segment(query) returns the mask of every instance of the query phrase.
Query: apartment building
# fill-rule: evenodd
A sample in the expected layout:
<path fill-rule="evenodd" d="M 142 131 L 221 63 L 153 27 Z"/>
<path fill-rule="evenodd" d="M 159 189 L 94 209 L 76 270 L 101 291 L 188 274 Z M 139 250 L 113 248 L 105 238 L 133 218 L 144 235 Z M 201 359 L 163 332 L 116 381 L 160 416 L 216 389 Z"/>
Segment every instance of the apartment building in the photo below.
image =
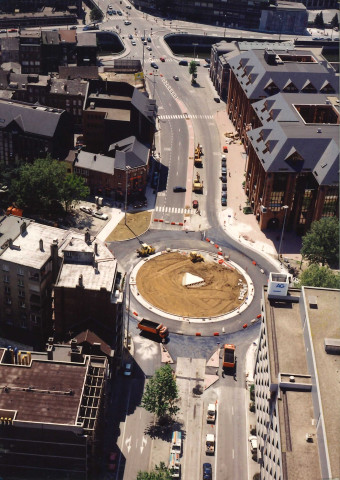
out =
<path fill-rule="evenodd" d="M 42 52 L 41 39 L 41 31 L 23 30 L 19 36 L 19 61 L 21 65 L 21 73 L 25 74 L 30 73 L 37 74 L 41 73 Z"/>
<path fill-rule="evenodd" d="M 5 479 L 15 479 L 22 478 L 35 480 L 68 478 L 74 480 L 85 480 L 96 477 L 96 466 L 101 454 L 101 446 L 104 403 L 108 370 L 107 358 L 103 355 L 85 355 L 75 339 L 68 345 L 54 344 L 51 337 L 46 346 L 46 351 L 19 351 L 10 347 L 0 349 L 0 380 L 3 387 L 0 399 L 0 440 L 2 451 L 0 458 L 0 472 Z"/>
<path fill-rule="evenodd" d="M 327 62 L 308 51 L 279 51 L 273 50 L 250 50 L 230 59 L 230 78 L 228 96 L 227 111 L 245 145 L 247 156 L 245 167 L 245 190 L 251 207 L 262 229 L 277 229 L 281 227 L 286 217 L 286 228 L 303 235 L 309 228 L 312 222 L 326 216 L 339 216 L 338 199 L 338 179 L 337 168 L 339 156 L 338 126 L 340 122 L 339 105 L 337 97 L 338 87 L 337 78 L 333 69 Z"/>
<path fill-rule="evenodd" d="M 65 158 L 69 150 L 73 145 L 73 137 L 71 120 L 67 112 L 59 109 L 27 104 L 15 101 L 9 101 L 5 99 L 0 99 L 0 105 L 2 121 L 0 125 L 0 165 L 13 165 L 22 160 L 27 161 L 33 161 L 34 159 L 44 157 L 49 154 L 54 158 Z"/>
<path fill-rule="evenodd" d="M 340 305 L 340 291 L 313 287 L 303 287 L 301 291 L 290 287 L 287 274 L 270 273 L 268 286 L 264 286 L 262 301 L 262 322 L 255 367 L 255 404 L 256 410 L 257 458 L 260 465 L 261 480 L 284 480 L 295 478 L 314 480 L 340 478 L 340 444 L 338 440 L 338 433 L 340 429 L 340 410 L 336 407 L 340 392 L 338 360 L 340 352 L 340 324 L 338 316 Z"/>

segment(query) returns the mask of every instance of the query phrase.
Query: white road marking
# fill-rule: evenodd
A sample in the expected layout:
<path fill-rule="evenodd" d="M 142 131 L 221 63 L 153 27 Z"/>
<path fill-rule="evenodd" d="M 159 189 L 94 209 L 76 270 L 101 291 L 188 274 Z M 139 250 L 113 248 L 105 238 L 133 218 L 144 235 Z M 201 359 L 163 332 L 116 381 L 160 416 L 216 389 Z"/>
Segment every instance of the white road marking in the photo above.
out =
<path fill-rule="evenodd" d="M 125 440 L 125 444 L 127 448 L 128 452 L 128 454 L 131 448 L 131 436 L 129 437 Z"/>
<path fill-rule="evenodd" d="M 147 438 L 143 436 L 142 440 L 142 444 L 140 448 L 141 454 L 142 454 L 145 447 L 147 443 Z"/>

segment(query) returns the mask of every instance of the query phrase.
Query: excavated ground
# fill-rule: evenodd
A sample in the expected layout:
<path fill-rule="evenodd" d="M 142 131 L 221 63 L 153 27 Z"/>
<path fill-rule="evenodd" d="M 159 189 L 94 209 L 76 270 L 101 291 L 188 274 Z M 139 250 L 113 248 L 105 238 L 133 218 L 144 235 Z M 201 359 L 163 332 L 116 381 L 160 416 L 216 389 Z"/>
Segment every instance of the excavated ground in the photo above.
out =
<path fill-rule="evenodd" d="M 243 302 L 238 300 L 240 289 L 238 285 L 239 278 L 246 284 L 245 278 L 239 272 L 231 270 L 212 261 L 205 260 L 204 262 L 193 263 L 186 255 L 175 252 L 160 255 L 150 260 L 143 265 L 138 272 L 136 281 L 139 292 L 150 304 L 164 311 L 184 317 L 210 317 L 225 314 L 239 306 Z M 189 288 L 182 285 L 182 280 L 185 273 L 189 273 L 203 278 L 206 283 L 202 286 Z"/>

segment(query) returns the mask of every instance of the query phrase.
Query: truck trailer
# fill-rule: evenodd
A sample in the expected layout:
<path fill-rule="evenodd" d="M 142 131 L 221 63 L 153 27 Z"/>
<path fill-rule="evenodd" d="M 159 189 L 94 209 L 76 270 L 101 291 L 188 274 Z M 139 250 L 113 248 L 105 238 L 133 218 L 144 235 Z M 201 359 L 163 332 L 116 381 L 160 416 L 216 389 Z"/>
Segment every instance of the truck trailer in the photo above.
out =
<path fill-rule="evenodd" d="M 229 344 L 225 344 L 224 347 L 223 368 L 234 368 L 235 366 L 235 345 Z"/>
<path fill-rule="evenodd" d="M 137 325 L 140 330 L 148 332 L 157 335 L 161 338 L 165 338 L 169 335 L 168 328 L 164 325 L 160 323 L 154 322 L 150 320 L 146 319 L 143 318 Z"/>

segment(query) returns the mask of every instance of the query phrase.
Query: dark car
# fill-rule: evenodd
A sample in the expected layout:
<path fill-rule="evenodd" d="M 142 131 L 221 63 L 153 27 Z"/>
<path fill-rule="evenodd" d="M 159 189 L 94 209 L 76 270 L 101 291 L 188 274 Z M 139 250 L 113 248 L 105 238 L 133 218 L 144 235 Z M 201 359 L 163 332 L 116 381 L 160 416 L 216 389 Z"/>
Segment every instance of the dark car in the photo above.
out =
<path fill-rule="evenodd" d="M 227 174 L 227 170 L 225 166 L 222 166 L 221 168 L 221 172 L 222 176 Z"/>
<path fill-rule="evenodd" d="M 186 192 L 186 188 L 181 186 L 176 186 L 173 188 L 173 192 Z"/>
<path fill-rule="evenodd" d="M 214 101 L 217 103 L 220 103 L 220 98 L 218 97 L 214 97 Z"/>
<path fill-rule="evenodd" d="M 179 63 L 179 65 L 186 66 L 188 66 L 188 61 L 186 60 L 180 60 Z"/>
<path fill-rule="evenodd" d="M 128 37 L 129 39 L 133 39 L 133 35 L 131 34 L 129 34 Z"/>
<path fill-rule="evenodd" d="M 155 69 L 158 69 L 159 68 L 157 64 L 155 62 L 151 62 L 151 67 Z"/>
<path fill-rule="evenodd" d="M 179 77 L 176 75 L 175 76 L 174 74 L 173 79 L 177 81 L 179 80 Z"/>
<path fill-rule="evenodd" d="M 119 10 L 117 10 L 117 14 L 120 16 L 122 16 L 122 12 Z"/>
<path fill-rule="evenodd" d="M 222 156 L 221 161 L 221 166 L 225 166 L 226 168 L 226 163 L 227 161 L 225 156 Z"/>
<path fill-rule="evenodd" d="M 221 205 L 223 206 L 227 206 L 227 197 L 225 193 L 224 192 L 221 196 Z"/>
<path fill-rule="evenodd" d="M 193 200 L 192 205 L 194 209 L 198 209 L 199 204 L 197 200 Z"/>
<path fill-rule="evenodd" d="M 222 183 L 227 183 L 227 178 L 226 174 L 222 174 L 220 178 L 221 178 Z"/>
<path fill-rule="evenodd" d="M 203 466 L 203 480 L 211 480 L 212 478 L 212 467 L 210 463 L 204 463 Z"/>
<path fill-rule="evenodd" d="M 222 183 L 222 192 L 226 192 L 227 190 L 227 183 Z"/>

